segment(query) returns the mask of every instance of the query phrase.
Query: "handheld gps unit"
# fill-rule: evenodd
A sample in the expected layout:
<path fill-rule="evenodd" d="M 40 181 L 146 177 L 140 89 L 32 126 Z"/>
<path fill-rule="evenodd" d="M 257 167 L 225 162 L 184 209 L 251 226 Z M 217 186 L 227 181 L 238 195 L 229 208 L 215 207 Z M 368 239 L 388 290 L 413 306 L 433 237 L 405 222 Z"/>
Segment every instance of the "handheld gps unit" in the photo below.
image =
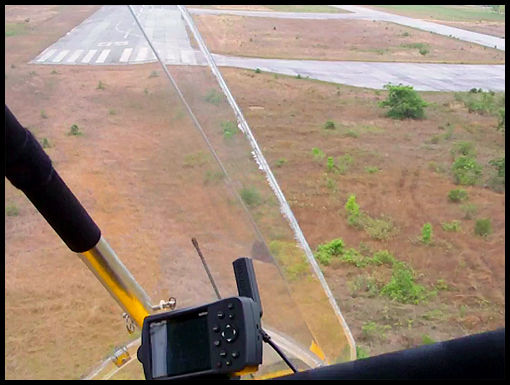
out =
<path fill-rule="evenodd" d="M 149 316 L 144 321 L 142 332 L 142 343 L 138 351 L 138 359 L 142 363 L 146 380 L 159 380 L 230 377 L 247 370 L 251 372 L 256 371 L 262 362 L 261 306 L 251 259 L 244 258 L 233 263 L 240 297 L 227 298 L 211 304 Z"/>

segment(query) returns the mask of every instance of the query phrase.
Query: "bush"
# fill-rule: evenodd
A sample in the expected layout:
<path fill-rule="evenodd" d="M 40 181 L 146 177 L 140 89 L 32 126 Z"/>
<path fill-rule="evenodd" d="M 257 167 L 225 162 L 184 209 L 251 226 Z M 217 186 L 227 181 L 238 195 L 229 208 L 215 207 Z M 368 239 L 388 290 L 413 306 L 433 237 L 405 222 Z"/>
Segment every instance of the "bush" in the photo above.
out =
<path fill-rule="evenodd" d="M 257 68 L 255 71 L 255 73 L 260 74 L 262 71 L 261 72 L 260 68 Z"/>
<path fill-rule="evenodd" d="M 275 163 L 275 167 L 280 168 L 284 165 L 288 163 L 288 160 L 285 158 L 282 158 L 278 159 Z"/>
<path fill-rule="evenodd" d="M 336 168 L 334 158 L 332 157 L 328 157 L 327 162 L 327 168 L 329 172 L 333 172 L 335 169 Z"/>
<path fill-rule="evenodd" d="M 482 166 L 473 159 L 465 156 L 460 156 L 462 157 L 457 158 L 452 167 L 452 171 L 454 176 L 455 183 L 459 185 L 468 186 L 472 186 L 478 183 L 482 175 Z"/>
<path fill-rule="evenodd" d="M 476 94 L 469 94 L 464 98 L 460 97 L 466 107 L 470 113 L 477 113 L 482 115 L 487 114 L 493 113 L 496 107 L 495 102 L 495 94 L 491 92 L 483 92 L 483 91 Z"/>
<path fill-rule="evenodd" d="M 336 128 L 336 123 L 332 121 L 327 121 L 324 126 L 324 129 L 329 130 L 335 130 Z"/>
<path fill-rule="evenodd" d="M 358 360 L 360 360 L 370 358 L 368 351 L 361 347 L 360 346 L 356 346 L 357 361 Z"/>
<path fill-rule="evenodd" d="M 412 86 L 404 86 L 402 85 L 396 86 L 389 84 L 384 87 L 389 91 L 388 99 L 380 103 L 380 107 L 391 107 L 387 115 L 392 118 L 397 119 L 421 119 L 425 118 L 424 108 L 428 105 L 417 93 Z"/>
<path fill-rule="evenodd" d="M 16 206 L 12 205 L 5 207 L 5 215 L 11 217 L 17 217 L 19 214 L 19 210 Z"/>
<path fill-rule="evenodd" d="M 366 214 L 362 213 L 358 220 L 358 222 L 361 226 L 372 239 L 379 240 L 385 240 L 390 238 L 394 234 L 395 228 L 392 221 L 390 219 L 383 217 L 375 219 Z"/>
<path fill-rule="evenodd" d="M 386 251 L 382 251 L 375 253 L 372 259 L 373 264 L 380 265 L 384 265 L 393 266 L 393 265 L 396 261 L 394 257 L 390 252 Z"/>
<path fill-rule="evenodd" d="M 443 223 L 442 226 L 443 230 L 447 232 L 457 232 L 461 231 L 461 226 L 459 221 L 458 221 L 455 220 L 450 223 Z"/>
<path fill-rule="evenodd" d="M 255 207 L 261 204 L 261 197 L 259 191 L 255 188 L 243 188 L 240 193 L 240 196 L 245 203 L 248 207 Z"/>
<path fill-rule="evenodd" d="M 339 174 L 343 175 L 345 174 L 354 161 L 352 157 L 348 154 L 347 154 L 338 159 L 338 164 L 337 169 Z"/>
<path fill-rule="evenodd" d="M 480 236 L 484 236 L 484 237 L 492 233 L 492 227 L 491 220 L 489 219 L 479 219 L 481 220 L 477 220 L 475 227 L 475 234 Z"/>
<path fill-rule="evenodd" d="M 497 171 L 497 175 L 493 177 L 489 183 L 489 186 L 494 190 L 498 192 L 504 192 L 505 188 L 505 158 L 502 158 L 491 161 L 489 164 L 495 167 Z"/>
<path fill-rule="evenodd" d="M 406 304 L 407 303 L 411 303 L 418 304 L 426 298 L 426 289 L 421 285 L 415 283 L 414 271 L 403 262 L 396 262 L 393 267 L 392 277 L 389 283 L 381 289 L 381 295 L 385 295 L 394 301 Z"/>
<path fill-rule="evenodd" d="M 317 148 L 313 148 L 312 153 L 315 161 L 322 161 L 325 157 L 325 153 L 321 150 Z"/>
<path fill-rule="evenodd" d="M 367 167 L 366 170 L 366 172 L 370 174 L 374 174 L 379 172 L 379 168 L 377 167 Z"/>
<path fill-rule="evenodd" d="M 109 109 L 109 114 L 113 116 L 117 115 L 117 113 L 115 109 Z"/>
<path fill-rule="evenodd" d="M 359 134 L 354 131 L 350 129 L 349 129 L 345 135 L 347 137 L 349 137 L 357 139 L 359 136 Z"/>
<path fill-rule="evenodd" d="M 218 105 L 220 104 L 223 99 L 223 94 L 215 89 L 210 89 L 206 94 L 205 98 L 204 98 L 206 102 L 210 103 L 217 106 Z"/>
<path fill-rule="evenodd" d="M 459 143 L 455 143 L 455 144 L 451 150 L 451 154 L 454 159 L 459 155 L 468 157 L 473 158 L 475 158 L 477 154 L 476 149 L 474 143 L 470 142 L 457 142 Z"/>
<path fill-rule="evenodd" d="M 429 50 L 425 48 L 421 48 L 419 51 L 422 56 L 424 56 L 428 54 L 429 52 Z"/>
<path fill-rule="evenodd" d="M 227 122 L 222 122 L 221 125 L 223 136 L 226 139 L 231 139 L 237 132 L 238 131 L 234 122 L 230 121 L 225 121 Z"/>
<path fill-rule="evenodd" d="M 468 220 L 470 220 L 474 218 L 477 214 L 478 212 L 478 207 L 474 204 L 466 204 L 461 206 L 461 209 L 464 213 L 464 218 Z"/>
<path fill-rule="evenodd" d="M 101 81 L 99 81 L 98 84 L 97 89 L 104 90 L 106 89 L 105 84 Z"/>
<path fill-rule="evenodd" d="M 69 132 L 68 135 L 73 136 L 79 136 L 83 135 L 81 131 L 80 130 L 79 126 L 75 124 L 74 123 L 71 127 Z"/>
<path fill-rule="evenodd" d="M 431 224 L 430 223 L 426 223 L 428 224 L 425 224 L 422 230 L 422 234 L 420 238 L 421 241 L 425 244 L 430 244 L 432 240 L 433 234 L 433 229 Z"/>
<path fill-rule="evenodd" d="M 422 338 L 422 345 L 432 345 L 436 344 L 436 341 L 434 339 L 427 335 L 423 335 Z"/>
<path fill-rule="evenodd" d="M 466 190 L 462 189 L 457 189 L 455 190 L 451 190 L 449 193 L 448 197 L 451 202 L 460 202 L 468 199 L 469 197 L 468 193 Z"/>
<path fill-rule="evenodd" d="M 325 266 L 328 266 L 334 257 L 340 257 L 344 254 L 345 243 L 340 239 L 336 239 L 326 244 L 323 244 L 318 246 L 315 256 L 319 263 Z"/>
<path fill-rule="evenodd" d="M 42 148 L 45 149 L 51 148 L 51 146 L 47 138 L 43 138 L 42 144 Z"/>
<path fill-rule="evenodd" d="M 345 206 L 345 208 L 348 213 L 349 214 L 348 219 L 349 224 L 355 226 L 359 226 L 360 208 L 360 207 L 356 202 L 356 197 L 355 195 L 351 195 L 348 200 Z"/>

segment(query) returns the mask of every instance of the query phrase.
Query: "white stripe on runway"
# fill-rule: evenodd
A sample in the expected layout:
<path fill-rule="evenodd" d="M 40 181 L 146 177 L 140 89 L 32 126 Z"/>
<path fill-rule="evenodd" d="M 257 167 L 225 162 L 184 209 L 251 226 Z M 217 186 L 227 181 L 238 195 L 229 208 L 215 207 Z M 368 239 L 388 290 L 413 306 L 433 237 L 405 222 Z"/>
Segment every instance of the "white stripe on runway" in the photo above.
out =
<path fill-rule="evenodd" d="M 82 59 L 82 63 L 89 63 L 90 61 L 93 57 L 96 54 L 97 50 L 90 50 L 84 58 Z"/>
<path fill-rule="evenodd" d="M 135 60 L 137 62 L 143 61 L 146 60 L 148 55 L 149 49 L 148 47 L 142 47 L 139 52 Z"/>
<path fill-rule="evenodd" d="M 103 50 L 100 55 L 96 61 L 96 63 L 104 63 L 109 55 L 111 51 L 112 50 L 106 49 L 108 50 Z"/>
<path fill-rule="evenodd" d="M 133 50 L 133 48 L 125 48 L 119 60 L 121 62 L 128 62 Z"/>
<path fill-rule="evenodd" d="M 69 50 L 65 50 L 61 52 L 52 60 L 52 62 L 57 63 L 61 61 L 69 52 Z"/>
<path fill-rule="evenodd" d="M 83 52 L 83 50 L 77 50 L 65 61 L 68 63 L 74 63 Z"/>
<path fill-rule="evenodd" d="M 37 62 L 41 62 L 45 61 L 50 58 L 53 54 L 57 52 L 57 50 L 56 49 L 52 49 L 43 54 L 37 61 Z"/>

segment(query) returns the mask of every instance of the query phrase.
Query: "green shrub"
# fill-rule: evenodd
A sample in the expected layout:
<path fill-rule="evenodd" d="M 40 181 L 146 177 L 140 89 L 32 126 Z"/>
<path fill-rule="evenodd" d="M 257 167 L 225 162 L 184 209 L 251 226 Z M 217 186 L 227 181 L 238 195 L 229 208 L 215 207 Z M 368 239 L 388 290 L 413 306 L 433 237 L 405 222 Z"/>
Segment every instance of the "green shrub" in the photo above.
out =
<path fill-rule="evenodd" d="M 425 48 L 421 48 L 419 51 L 422 56 L 424 56 L 428 54 L 429 52 L 429 50 Z"/>
<path fill-rule="evenodd" d="M 369 352 L 363 348 L 359 346 L 356 346 L 357 360 L 360 360 L 370 358 Z"/>
<path fill-rule="evenodd" d="M 461 231 L 461 226 L 459 221 L 458 221 L 455 220 L 450 223 L 443 223 L 442 226 L 443 230 L 447 232 L 457 232 Z"/>
<path fill-rule="evenodd" d="M 345 251 L 341 257 L 341 261 L 348 264 L 352 265 L 358 268 L 363 268 L 367 266 L 367 265 L 371 262 L 355 249 L 350 249 Z"/>
<path fill-rule="evenodd" d="M 335 165 L 335 161 L 333 157 L 328 157 L 327 162 L 327 168 L 329 172 L 331 172 L 335 171 L 336 166 Z"/>
<path fill-rule="evenodd" d="M 331 262 L 332 258 L 338 258 L 342 256 L 344 252 L 345 244 L 342 239 L 336 239 L 328 243 L 319 245 L 316 252 L 315 256 L 319 263 L 327 267 Z"/>
<path fill-rule="evenodd" d="M 51 148 L 51 146 L 47 138 L 43 138 L 42 144 L 42 148 L 45 149 Z"/>
<path fill-rule="evenodd" d="M 336 181 L 328 177 L 326 180 L 326 186 L 329 190 L 336 191 L 338 186 Z"/>
<path fill-rule="evenodd" d="M 489 219 L 480 219 L 476 221 L 475 230 L 475 234 L 480 236 L 484 236 L 484 237 L 492 233 L 492 227 L 491 220 Z"/>
<path fill-rule="evenodd" d="M 238 131 L 234 122 L 230 121 L 226 121 L 221 123 L 221 126 L 224 139 L 231 139 L 237 132 Z"/>
<path fill-rule="evenodd" d="M 302 77 L 299 73 L 296 78 L 298 79 L 302 79 Z"/>
<path fill-rule="evenodd" d="M 106 89 L 105 84 L 101 81 L 99 81 L 98 84 L 97 89 L 104 90 Z"/>
<path fill-rule="evenodd" d="M 210 156 L 208 152 L 202 151 L 197 151 L 199 152 L 190 153 L 185 155 L 184 157 L 184 161 L 183 163 L 185 167 L 190 168 L 201 167 L 205 165 L 209 162 L 210 158 Z"/>
<path fill-rule="evenodd" d="M 74 124 L 73 124 L 70 129 L 70 130 L 68 134 L 70 136 L 82 136 L 83 134 L 80 129 L 78 125 Z"/>
<path fill-rule="evenodd" d="M 469 197 L 469 195 L 467 191 L 463 189 L 458 189 L 454 190 L 451 190 L 449 193 L 448 197 L 449 201 L 454 202 L 460 202 L 468 199 Z"/>
<path fill-rule="evenodd" d="M 360 214 L 360 206 L 357 204 L 355 195 L 351 195 L 348 199 L 347 204 L 346 202 L 345 208 L 347 212 L 349 215 L 348 220 L 349 224 L 356 226 L 358 225 L 358 222 Z"/>
<path fill-rule="evenodd" d="M 505 158 L 498 158 L 500 159 L 496 159 L 490 162 L 490 166 L 491 165 L 495 167 L 497 171 L 497 175 L 502 178 L 504 183 L 505 173 Z"/>
<path fill-rule="evenodd" d="M 117 115 L 117 113 L 115 109 L 109 109 L 109 114 L 113 116 Z"/>
<path fill-rule="evenodd" d="M 352 164 L 353 164 L 354 160 L 349 154 L 346 154 L 345 156 L 339 157 L 338 162 L 337 170 L 339 174 L 344 175 Z"/>
<path fill-rule="evenodd" d="M 357 139 L 359 136 L 359 134 L 354 131 L 350 129 L 349 129 L 345 135 L 347 137 L 349 137 Z"/>
<path fill-rule="evenodd" d="M 221 181 L 225 176 L 223 172 L 221 171 L 211 172 L 213 171 L 207 171 L 204 175 L 204 180 L 206 184 L 210 183 L 217 182 Z"/>
<path fill-rule="evenodd" d="M 496 105 L 495 94 L 492 92 L 485 92 L 481 91 L 476 94 L 472 93 L 468 94 L 464 97 L 461 95 L 457 98 L 464 102 L 464 104 L 470 113 L 477 113 L 482 115 L 486 114 L 490 114 L 494 112 Z"/>
<path fill-rule="evenodd" d="M 217 106 L 222 102 L 223 98 L 223 94 L 215 89 L 210 89 L 206 94 L 204 99 L 207 102 Z"/>
<path fill-rule="evenodd" d="M 498 129 L 498 130 L 503 132 L 504 134 L 505 132 L 505 108 L 501 108 L 499 112 Z"/>
<path fill-rule="evenodd" d="M 390 298 L 391 300 L 405 304 L 408 303 L 418 304 L 426 298 L 426 290 L 424 286 L 415 283 L 415 278 L 414 271 L 403 262 L 396 262 L 393 266 L 392 278 L 388 284 L 381 289 L 381 294 Z"/>
<path fill-rule="evenodd" d="M 285 158 L 282 158 L 278 159 L 275 163 L 275 167 L 279 168 L 284 167 L 282 166 L 288 163 L 288 160 Z"/>
<path fill-rule="evenodd" d="M 458 156 L 464 156 L 472 158 L 476 158 L 477 154 L 476 149 L 474 143 L 470 142 L 459 142 L 454 144 L 453 148 L 451 150 L 451 154 L 454 159 Z"/>
<path fill-rule="evenodd" d="M 366 214 L 362 213 L 357 220 L 359 224 L 366 232 L 372 239 L 379 240 L 385 240 L 390 238 L 394 234 L 395 230 L 393 223 L 389 218 L 383 217 L 375 219 Z"/>
<path fill-rule="evenodd" d="M 321 150 L 317 148 L 313 148 L 312 153 L 315 161 L 322 161 L 325 157 L 325 153 Z"/>
<path fill-rule="evenodd" d="M 478 212 L 478 207 L 474 204 L 466 204 L 461 206 L 461 209 L 464 213 L 464 218 L 468 220 L 470 220 L 474 218 L 477 214 Z"/>
<path fill-rule="evenodd" d="M 428 335 L 423 335 L 422 338 L 422 345 L 432 345 L 436 344 L 436 341 Z"/>
<path fill-rule="evenodd" d="M 417 93 L 412 86 L 404 86 L 402 85 L 396 86 L 389 84 L 384 87 L 390 91 L 387 100 L 381 102 L 379 107 L 391 107 L 387 114 L 390 117 L 396 119 L 424 119 L 425 117 L 424 108 L 428 105 Z"/>
<path fill-rule="evenodd" d="M 255 71 L 255 73 L 260 74 L 262 71 L 261 72 L 260 68 L 257 68 Z"/>
<path fill-rule="evenodd" d="M 481 178 L 482 174 L 482 166 L 473 159 L 465 156 L 459 156 L 455 161 L 452 167 L 453 174 L 455 183 L 459 185 L 468 186 L 472 186 L 478 183 Z"/>
<path fill-rule="evenodd" d="M 498 173 L 489 181 L 489 187 L 493 190 L 497 192 L 501 193 L 505 191 L 505 158 L 502 158 L 491 161 L 489 164 L 495 167 Z"/>
<path fill-rule="evenodd" d="M 327 121 L 324 126 L 324 129 L 329 130 L 335 130 L 336 128 L 336 123 L 333 121 Z"/>
<path fill-rule="evenodd" d="M 259 206 L 262 202 L 262 200 L 259 191 L 255 188 L 243 188 L 240 193 L 240 195 L 242 199 L 248 207 L 254 207 Z"/>
<path fill-rule="evenodd" d="M 428 224 L 425 224 L 422 230 L 422 234 L 420 238 L 421 241 L 425 244 L 430 244 L 432 240 L 433 234 L 433 229 L 431 224 L 430 223 L 426 223 Z"/>
<path fill-rule="evenodd" d="M 16 206 L 12 205 L 5 207 L 5 215 L 9 217 L 17 217 L 19 214 L 19 210 Z"/>
<path fill-rule="evenodd" d="M 378 167 L 367 167 L 366 170 L 367 173 L 372 174 L 378 173 L 380 171 Z"/>
<path fill-rule="evenodd" d="M 384 265 L 393 266 L 393 265 L 396 261 L 393 255 L 389 251 L 385 250 L 386 251 L 380 251 L 374 254 L 372 258 L 372 263 L 378 265 Z"/>

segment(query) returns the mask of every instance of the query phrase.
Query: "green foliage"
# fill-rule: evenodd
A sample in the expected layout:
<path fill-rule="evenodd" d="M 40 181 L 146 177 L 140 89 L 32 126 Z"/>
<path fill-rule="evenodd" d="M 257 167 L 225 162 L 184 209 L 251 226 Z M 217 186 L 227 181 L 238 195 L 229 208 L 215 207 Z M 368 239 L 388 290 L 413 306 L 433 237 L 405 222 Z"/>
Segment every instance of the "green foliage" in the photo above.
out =
<path fill-rule="evenodd" d="M 477 215 L 478 211 L 478 207 L 474 204 L 466 204 L 461 206 L 461 210 L 463 211 L 465 219 L 470 220 L 474 218 Z"/>
<path fill-rule="evenodd" d="M 359 136 L 359 134 L 354 131 L 350 129 L 349 129 L 345 135 L 347 137 L 349 137 L 357 139 Z"/>
<path fill-rule="evenodd" d="M 97 89 L 101 90 L 105 90 L 106 88 L 105 84 L 100 80 L 98 83 Z"/>
<path fill-rule="evenodd" d="M 476 221 L 475 230 L 475 234 L 480 236 L 484 236 L 484 237 L 492 233 L 492 227 L 491 220 L 489 219 L 480 219 Z"/>
<path fill-rule="evenodd" d="M 184 158 L 184 166 L 188 168 L 202 167 L 203 166 L 209 162 L 209 153 L 208 153 L 204 151 L 197 151 L 199 152 L 190 153 L 185 155 Z"/>
<path fill-rule="evenodd" d="M 430 223 L 426 223 L 428 224 L 425 224 L 422 230 L 422 234 L 420 238 L 421 241 L 425 244 L 430 244 L 432 240 L 433 234 L 433 229 L 431 224 Z"/>
<path fill-rule="evenodd" d="M 451 154 L 454 159 L 458 156 L 464 156 L 472 158 L 476 158 L 477 154 L 476 149 L 474 143 L 470 142 L 466 142 L 462 141 L 463 142 L 458 142 L 454 144 L 453 148 L 451 150 Z"/>
<path fill-rule="evenodd" d="M 302 77 L 299 73 L 296 78 L 298 79 L 302 79 Z"/>
<path fill-rule="evenodd" d="M 360 206 L 357 204 L 355 195 L 351 195 L 348 199 L 347 204 L 346 202 L 345 208 L 349 215 L 348 220 L 349 224 L 354 226 L 358 226 L 358 222 L 360 215 Z"/>
<path fill-rule="evenodd" d="M 254 207 L 259 206 L 262 202 L 261 196 L 259 191 L 256 188 L 252 187 L 250 188 L 245 188 L 241 189 L 240 194 L 241 199 L 243 200 L 248 207 Z"/>
<path fill-rule="evenodd" d="M 378 173 L 380 171 L 378 167 L 367 167 L 366 170 L 367 173 L 372 174 Z"/>
<path fill-rule="evenodd" d="M 41 118 L 44 119 L 48 119 L 48 117 L 44 110 L 42 110 L 40 114 Z"/>
<path fill-rule="evenodd" d="M 70 129 L 70 130 L 68 134 L 70 136 L 82 136 L 83 134 L 80 129 L 78 125 L 74 124 L 73 124 Z"/>
<path fill-rule="evenodd" d="M 261 72 L 260 68 L 257 68 L 255 71 L 255 73 L 260 74 L 262 71 Z"/>
<path fill-rule="evenodd" d="M 362 327 L 362 331 L 364 339 L 368 340 L 372 340 L 377 338 L 380 339 L 385 339 L 386 337 L 385 333 L 388 328 L 388 327 L 379 325 L 374 322 L 366 322 Z"/>
<path fill-rule="evenodd" d="M 387 114 L 390 117 L 394 119 L 424 119 L 425 117 L 424 108 L 428 105 L 417 93 L 412 86 L 405 86 L 401 85 L 397 86 L 389 84 L 384 87 L 389 91 L 388 99 L 380 103 L 380 107 L 384 108 L 387 107 L 391 107 Z"/>
<path fill-rule="evenodd" d="M 385 240 L 390 238 L 394 234 L 395 230 L 393 223 L 390 219 L 383 216 L 379 218 L 375 219 L 364 213 L 362 213 L 358 220 L 358 222 L 361 226 L 372 239 L 379 240 Z"/>
<path fill-rule="evenodd" d="M 312 153 L 315 161 L 322 161 L 325 157 L 325 153 L 321 150 L 317 148 L 313 148 Z"/>
<path fill-rule="evenodd" d="M 436 341 L 428 335 L 423 335 L 422 338 L 422 345 L 432 345 L 436 344 Z"/>
<path fill-rule="evenodd" d="M 489 114 L 493 114 L 496 109 L 498 104 L 502 103 L 496 99 L 494 92 L 485 92 L 479 89 L 477 93 L 469 93 L 464 95 L 459 93 L 455 95 L 456 100 L 463 102 L 466 107 L 470 113 L 477 113 L 482 115 Z"/>
<path fill-rule="evenodd" d="M 501 108 L 499 111 L 498 127 L 497 127 L 499 131 L 505 133 L 505 108 Z"/>
<path fill-rule="evenodd" d="M 423 56 L 427 55 L 430 51 L 429 50 L 425 48 L 421 48 L 419 51 L 422 56 Z"/>
<path fill-rule="evenodd" d="M 481 178 L 482 174 L 482 166 L 473 159 L 465 156 L 461 156 L 457 158 L 452 166 L 452 170 L 454 178 L 455 183 L 459 185 L 468 186 L 472 186 L 478 183 Z"/>
<path fill-rule="evenodd" d="M 269 245 L 269 250 L 272 256 L 273 255 L 284 272 L 288 280 L 292 281 L 305 278 L 310 272 L 310 265 L 307 260 L 302 251 L 293 243 L 274 240 Z"/>
<path fill-rule="evenodd" d="M 211 89 L 206 93 L 205 100 L 205 101 L 212 104 L 217 106 L 222 102 L 223 98 L 223 94 L 215 89 Z"/>
<path fill-rule="evenodd" d="M 336 166 L 335 165 L 335 161 L 333 157 L 328 157 L 327 162 L 327 168 L 329 172 L 333 172 L 334 171 Z"/>
<path fill-rule="evenodd" d="M 379 265 L 384 265 L 393 266 L 396 261 L 395 257 L 389 251 L 385 250 L 386 251 L 380 251 L 374 254 L 372 258 L 372 264 Z"/>
<path fill-rule="evenodd" d="M 404 44 L 402 44 L 400 45 L 404 48 L 417 49 L 419 50 L 428 48 L 427 47 L 427 45 L 423 43 L 408 43 Z"/>
<path fill-rule="evenodd" d="M 327 121 L 324 126 L 324 129 L 329 130 L 335 130 L 336 128 L 336 123 L 333 121 Z"/>
<path fill-rule="evenodd" d="M 113 116 L 117 115 L 117 113 L 115 109 L 109 109 L 109 114 Z"/>
<path fill-rule="evenodd" d="M 51 146 L 47 138 L 43 138 L 42 144 L 42 148 L 45 149 L 51 148 Z"/>
<path fill-rule="evenodd" d="M 369 352 L 365 349 L 359 346 L 356 346 L 357 360 L 360 360 L 370 358 Z"/>
<path fill-rule="evenodd" d="M 159 75 L 158 71 L 151 71 L 150 76 L 149 74 L 149 78 L 155 78 L 159 77 Z"/>
<path fill-rule="evenodd" d="M 454 190 L 451 190 L 449 193 L 448 197 L 449 201 L 454 202 L 460 202 L 468 199 L 469 197 L 469 195 L 467 191 L 463 189 L 458 189 Z"/>
<path fill-rule="evenodd" d="M 10 205 L 5 207 L 5 215 L 9 217 L 17 217 L 19 214 L 19 210 L 16 206 L 12 205 Z"/>
<path fill-rule="evenodd" d="M 274 167 L 280 168 L 284 166 L 284 165 L 288 163 L 288 160 L 285 158 L 281 158 L 277 160 L 274 165 L 276 166 Z"/>
<path fill-rule="evenodd" d="M 336 191 L 338 186 L 336 181 L 328 177 L 326 180 L 326 187 L 330 190 L 332 191 Z"/>
<path fill-rule="evenodd" d="M 52 70 L 51 75 L 56 75 L 59 73 L 55 70 Z"/>
<path fill-rule="evenodd" d="M 218 182 L 222 180 L 225 176 L 223 172 L 221 171 L 211 172 L 213 171 L 207 171 L 204 176 L 204 180 L 206 184 Z"/>
<path fill-rule="evenodd" d="M 338 258 L 342 256 L 344 252 L 345 244 L 342 239 L 336 239 L 328 243 L 319 245 L 316 252 L 315 256 L 319 263 L 324 266 L 328 266 L 331 262 L 332 258 Z"/>
<path fill-rule="evenodd" d="M 409 32 L 406 32 L 401 35 L 404 37 L 409 37 L 410 36 Z"/>
<path fill-rule="evenodd" d="M 501 158 L 493 160 L 488 164 L 496 168 L 497 173 L 489 182 L 489 187 L 493 190 L 497 192 L 505 192 L 505 158 Z"/>
<path fill-rule="evenodd" d="M 444 222 L 446 223 L 442 223 L 442 227 L 444 231 L 449 232 L 458 232 L 462 230 L 460 223 L 460 221 L 455 220 L 450 223 Z"/>
<path fill-rule="evenodd" d="M 234 122 L 230 121 L 226 121 L 221 123 L 221 126 L 224 139 L 231 139 L 238 131 L 236 126 Z"/>
<path fill-rule="evenodd" d="M 392 278 L 388 284 L 382 288 L 381 295 L 387 296 L 392 300 L 401 303 L 409 303 L 418 304 L 425 299 L 427 295 L 425 287 L 415 283 L 415 276 L 414 271 L 403 262 L 396 262 L 393 266 Z"/>
<path fill-rule="evenodd" d="M 339 174 L 344 175 L 347 171 L 349 167 L 353 164 L 354 160 L 349 154 L 339 157 L 338 161 L 337 170 Z"/>

